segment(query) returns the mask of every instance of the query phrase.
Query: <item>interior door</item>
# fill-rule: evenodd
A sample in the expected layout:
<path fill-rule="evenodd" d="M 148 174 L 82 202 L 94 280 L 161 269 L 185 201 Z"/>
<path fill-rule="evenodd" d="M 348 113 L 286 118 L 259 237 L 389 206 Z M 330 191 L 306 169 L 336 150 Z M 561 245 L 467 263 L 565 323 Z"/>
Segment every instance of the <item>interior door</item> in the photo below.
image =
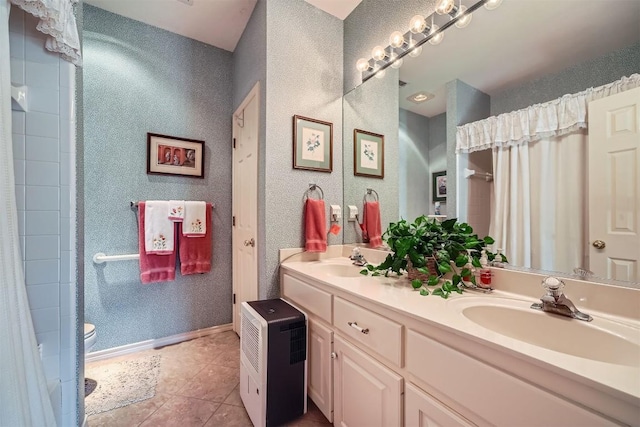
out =
<path fill-rule="evenodd" d="M 640 87 L 591 102 L 589 106 L 589 214 L 590 270 L 598 276 L 627 281 L 639 281 L 640 234 L 638 228 L 640 224 L 640 176 L 638 169 L 640 162 Z"/>
<path fill-rule="evenodd" d="M 259 125 L 259 83 L 257 83 L 233 115 L 233 136 L 234 140 L 233 159 L 233 244 L 233 329 L 240 336 L 240 304 L 244 301 L 249 301 L 258 299 L 257 254 L 257 200 Z"/>

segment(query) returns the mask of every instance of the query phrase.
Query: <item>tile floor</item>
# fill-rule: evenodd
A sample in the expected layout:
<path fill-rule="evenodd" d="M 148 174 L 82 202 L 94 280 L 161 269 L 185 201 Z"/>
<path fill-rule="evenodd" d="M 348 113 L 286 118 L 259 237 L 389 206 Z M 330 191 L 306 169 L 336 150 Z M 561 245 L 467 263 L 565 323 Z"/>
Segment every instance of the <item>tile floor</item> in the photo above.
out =
<path fill-rule="evenodd" d="M 96 362 L 88 363 L 85 369 L 86 375 L 90 378 L 91 368 L 104 364 L 157 354 L 162 355 L 160 372 L 155 396 L 150 399 L 106 412 L 90 416 L 88 422 L 90 427 L 111 426 L 139 426 L 143 427 L 178 426 L 182 427 L 199 426 L 211 427 L 216 426 L 253 426 L 242 404 L 238 389 L 239 377 L 239 338 L 234 332 L 228 331 L 158 349 L 148 350 L 129 355 Z M 316 427 L 331 425 L 314 404 L 309 399 L 308 412 L 289 426 Z"/>

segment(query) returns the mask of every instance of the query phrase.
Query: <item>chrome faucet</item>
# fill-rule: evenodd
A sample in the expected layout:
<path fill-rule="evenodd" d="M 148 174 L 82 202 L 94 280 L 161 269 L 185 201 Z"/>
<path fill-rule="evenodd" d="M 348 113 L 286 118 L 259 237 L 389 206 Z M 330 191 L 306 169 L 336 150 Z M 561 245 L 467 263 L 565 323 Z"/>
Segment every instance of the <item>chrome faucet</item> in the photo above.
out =
<path fill-rule="evenodd" d="M 353 264 L 357 266 L 364 266 L 367 264 L 367 260 L 365 258 L 360 252 L 359 248 L 355 247 L 352 251 L 352 253 L 350 257 L 349 257 L 353 262 L 354 260 Z"/>
<path fill-rule="evenodd" d="M 531 308 L 543 311 L 557 314 L 585 321 L 592 321 L 593 319 L 590 315 L 580 312 L 571 300 L 566 297 L 562 291 L 564 286 L 564 282 L 552 276 L 547 276 L 542 282 L 542 286 L 546 289 L 546 294 L 541 297 L 541 302 L 532 304 Z"/>

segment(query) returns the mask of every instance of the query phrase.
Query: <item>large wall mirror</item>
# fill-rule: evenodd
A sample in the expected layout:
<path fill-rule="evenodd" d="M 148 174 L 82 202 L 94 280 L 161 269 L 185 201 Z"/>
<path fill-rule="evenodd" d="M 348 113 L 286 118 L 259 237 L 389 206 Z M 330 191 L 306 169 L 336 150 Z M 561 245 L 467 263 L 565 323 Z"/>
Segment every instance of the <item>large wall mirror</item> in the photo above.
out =
<path fill-rule="evenodd" d="M 634 0 L 550 1 L 528 0 L 505 0 L 499 8 L 490 11 L 479 7 L 467 28 L 448 27 L 442 42 L 436 45 L 426 43 L 419 57 L 405 57 L 400 69 L 389 69 L 383 78 L 371 78 L 344 96 L 344 206 L 355 205 L 360 209 L 368 187 L 375 189 L 379 195 L 382 212 L 382 228 L 402 217 L 410 221 L 423 214 L 435 214 L 435 201 L 440 199 L 440 214 L 465 220 L 481 235 L 489 234 L 494 183 L 489 175 L 494 171 L 491 149 L 466 155 L 455 155 L 456 126 L 524 108 L 615 81 L 640 71 L 640 2 Z M 354 175 L 354 128 L 385 135 L 385 179 L 368 178 Z M 544 207 L 561 215 L 589 218 L 588 205 L 564 206 L 562 213 L 554 203 Z M 359 227 L 345 218 L 344 243 L 362 243 Z M 570 261 L 552 270 L 572 275 L 575 267 L 588 267 L 588 256 L 585 264 L 580 261 Z M 432 181 L 440 176 L 447 176 L 446 199 Z M 640 221 L 637 204 L 631 217 L 638 228 Z M 638 185 L 637 165 L 628 179 Z M 543 264 L 535 263 L 526 267 L 548 270 Z M 635 279 L 628 282 L 637 285 L 639 269 L 636 261 Z M 587 180 L 589 172 L 585 163 L 582 179 Z M 398 30 L 407 31 L 410 15 L 406 27 Z"/>

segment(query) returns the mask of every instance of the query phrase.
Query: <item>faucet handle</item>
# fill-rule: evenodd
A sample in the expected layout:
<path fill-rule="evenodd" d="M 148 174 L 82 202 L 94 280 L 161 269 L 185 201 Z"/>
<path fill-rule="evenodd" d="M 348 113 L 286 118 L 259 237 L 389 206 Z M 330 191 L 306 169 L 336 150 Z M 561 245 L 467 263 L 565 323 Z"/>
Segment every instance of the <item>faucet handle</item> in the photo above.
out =
<path fill-rule="evenodd" d="M 560 295 L 565 285 L 563 281 L 555 277 L 551 276 L 547 276 L 547 277 L 543 279 L 542 284 L 543 288 L 547 291 L 547 294 L 556 297 Z"/>

